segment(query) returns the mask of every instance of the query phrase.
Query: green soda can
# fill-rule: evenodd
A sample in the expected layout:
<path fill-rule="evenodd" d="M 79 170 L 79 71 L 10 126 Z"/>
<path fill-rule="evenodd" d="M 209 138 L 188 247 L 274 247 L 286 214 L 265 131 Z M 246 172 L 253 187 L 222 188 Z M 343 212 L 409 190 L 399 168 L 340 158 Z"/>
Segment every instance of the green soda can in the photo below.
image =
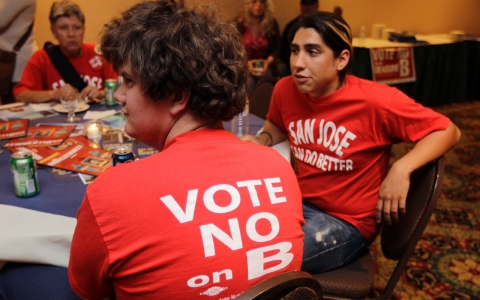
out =
<path fill-rule="evenodd" d="M 254 68 L 259 69 L 263 69 L 264 63 L 263 65 L 263 61 L 255 61 L 253 64 Z"/>
<path fill-rule="evenodd" d="M 117 80 L 113 79 L 107 79 L 105 82 L 105 105 L 108 106 L 114 106 L 118 104 L 114 97 L 114 93 L 115 93 L 118 87 L 118 85 Z"/>
<path fill-rule="evenodd" d="M 11 169 L 13 173 L 14 181 L 15 194 L 19 197 L 30 197 L 38 194 L 40 192 L 37 174 L 36 165 L 31 153 L 28 151 L 20 151 L 12 154 L 11 161 Z"/>

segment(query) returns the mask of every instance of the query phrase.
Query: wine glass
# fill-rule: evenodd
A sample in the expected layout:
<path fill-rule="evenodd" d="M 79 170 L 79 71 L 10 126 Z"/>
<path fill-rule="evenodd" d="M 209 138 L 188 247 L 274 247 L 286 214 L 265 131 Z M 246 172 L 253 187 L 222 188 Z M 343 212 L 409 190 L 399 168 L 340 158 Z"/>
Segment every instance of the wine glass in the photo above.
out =
<path fill-rule="evenodd" d="M 79 91 L 73 90 L 75 91 L 71 91 L 64 93 L 60 99 L 61 103 L 67 112 L 67 117 L 66 121 L 69 122 L 73 122 L 81 120 L 79 119 L 81 118 L 75 116 L 75 111 L 78 106 L 79 106 L 80 100 L 80 96 L 78 92 Z"/>

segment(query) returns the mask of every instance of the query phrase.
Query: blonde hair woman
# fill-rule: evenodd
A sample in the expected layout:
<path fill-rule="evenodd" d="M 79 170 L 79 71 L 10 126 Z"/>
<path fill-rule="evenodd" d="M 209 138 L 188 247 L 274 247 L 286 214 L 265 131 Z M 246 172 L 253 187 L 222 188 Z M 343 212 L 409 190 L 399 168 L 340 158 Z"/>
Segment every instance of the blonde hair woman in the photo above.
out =
<path fill-rule="evenodd" d="M 273 4 L 271 0 L 245 0 L 242 13 L 235 20 L 238 30 L 242 35 L 243 43 L 247 53 L 250 77 L 247 89 L 249 93 L 260 80 L 269 78 L 273 76 L 278 76 L 278 51 L 280 43 L 280 33 L 278 24 L 273 15 Z"/>

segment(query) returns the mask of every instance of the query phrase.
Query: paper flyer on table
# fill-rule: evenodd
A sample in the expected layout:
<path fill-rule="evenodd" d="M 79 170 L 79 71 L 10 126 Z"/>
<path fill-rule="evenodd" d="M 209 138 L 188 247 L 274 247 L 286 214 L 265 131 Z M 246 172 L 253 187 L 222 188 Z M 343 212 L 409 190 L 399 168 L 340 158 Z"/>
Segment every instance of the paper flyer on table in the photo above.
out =
<path fill-rule="evenodd" d="M 19 120 L 0 121 L 0 140 L 5 139 L 9 139 L 13 138 L 22 137 L 26 135 L 27 134 L 28 124 L 29 119 L 17 119 Z"/>
<path fill-rule="evenodd" d="M 93 148 L 83 144 L 74 142 L 73 140 L 69 140 L 69 142 L 65 143 L 62 149 L 56 149 L 56 152 L 38 161 L 38 164 L 45 165 L 53 167 L 90 175 L 98 176 L 111 166 L 111 152 L 98 148 Z"/>
<path fill-rule="evenodd" d="M 112 152 L 101 149 L 97 146 L 89 141 L 83 136 L 69 137 L 65 142 L 59 145 L 44 147 L 13 147 L 9 149 L 13 152 L 23 150 L 27 150 L 32 152 L 32 155 L 39 165 L 44 165 L 52 167 L 95 176 L 98 176 L 111 166 L 111 158 Z"/>
<path fill-rule="evenodd" d="M 106 110 L 104 111 L 87 111 L 83 118 L 85 120 L 95 120 L 100 119 L 107 118 L 112 115 L 116 114 L 118 112 L 115 110 Z"/>
<path fill-rule="evenodd" d="M 13 153 L 19 151 L 30 151 L 34 159 L 38 161 L 42 160 L 58 152 L 63 150 L 68 149 L 75 144 L 81 144 L 93 148 L 98 147 L 93 143 L 83 136 L 69 136 L 63 143 L 59 145 L 46 146 L 42 147 L 26 147 L 22 146 L 16 147 L 9 147 L 9 150 Z"/>
<path fill-rule="evenodd" d="M 55 168 L 47 168 L 52 177 L 53 180 L 60 183 L 71 182 L 75 182 L 79 180 L 81 180 L 83 184 L 87 185 L 91 183 L 96 177 L 96 176 L 84 174 L 67 170 Z"/>
<path fill-rule="evenodd" d="M 22 106 L 18 106 L 12 107 L 6 109 L 0 110 L 0 118 L 7 119 L 27 119 L 32 120 L 39 119 L 51 116 L 58 115 L 58 113 L 53 111 L 51 107 L 47 110 L 37 111 L 38 108 L 27 105 Z"/>
<path fill-rule="evenodd" d="M 42 160 L 37 163 L 57 168 L 69 170 L 90 175 L 98 176 L 112 166 L 111 159 L 111 152 L 100 149 L 96 149 L 80 144 L 75 144 L 67 149 L 58 152 Z"/>
<path fill-rule="evenodd" d="M 125 133 L 123 130 L 113 128 L 109 128 L 103 135 L 103 140 L 102 144 L 104 149 L 112 151 L 112 150 L 121 146 L 127 145 L 133 148 L 133 143 L 134 145 L 135 140 L 131 138 L 127 135 Z"/>
<path fill-rule="evenodd" d="M 117 112 L 117 113 L 104 117 L 100 118 L 100 119 L 106 126 L 114 128 L 123 130 L 127 121 L 126 117 L 124 116 L 122 112 Z"/>
<path fill-rule="evenodd" d="M 3 146 L 4 148 L 17 147 L 40 147 L 56 145 L 60 145 L 70 134 L 75 128 L 75 124 L 71 126 L 29 126 L 28 129 L 27 136 L 19 138 L 12 139 Z"/>

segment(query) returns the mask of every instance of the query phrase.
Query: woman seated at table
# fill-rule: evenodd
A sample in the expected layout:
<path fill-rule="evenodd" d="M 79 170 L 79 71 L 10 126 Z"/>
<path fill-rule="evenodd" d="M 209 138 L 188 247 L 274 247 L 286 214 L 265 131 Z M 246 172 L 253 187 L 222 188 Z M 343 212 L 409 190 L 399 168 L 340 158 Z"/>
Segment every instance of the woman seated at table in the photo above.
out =
<path fill-rule="evenodd" d="M 73 290 L 83 299 L 99 299 L 115 294 L 115 299 L 233 299 L 253 285 L 276 274 L 299 269 L 303 247 L 301 195 L 294 173 L 289 163 L 273 149 L 242 141 L 223 129 L 223 123 L 244 110 L 246 98 L 247 63 L 241 39 L 234 26 L 216 20 L 217 11 L 209 5 L 205 10 L 186 8 L 181 0 L 141 1 L 106 25 L 102 39 L 102 51 L 125 81 L 114 94 L 127 118 L 125 131 L 128 135 L 162 151 L 131 163 L 118 164 L 101 175 L 90 184 L 77 215 L 77 223 L 72 242 L 68 272 Z M 269 168 L 257 168 L 261 163 L 268 164 Z"/>
<path fill-rule="evenodd" d="M 30 59 L 22 75 L 21 80 L 14 89 L 14 94 L 17 102 L 43 102 L 54 99 L 59 99 L 63 95 L 75 89 L 79 91 L 82 98 L 87 97 L 91 99 L 104 97 L 104 84 L 107 79 L 116 79 L 117 76 L 110 64 L 106 62 L 98 48 L 93 44 L 83 43 L 85 28 L 85 16 L 78 5 L 67 0 L 59 2 L 54 2 L 51 8 L 49 19 L 50 19 L 52 33 L 60 45 L 37 51 Z M 78 83 L 71 82 L 63 77 L 52 62 L 49 53 L 60 59 L 62 54 L 77 72 L 67 72 L 77 79 Z"/>
<path fill-rule="evenodd" d="M 279 76 L 280 69 L 278 57 L 278 50 L 280 46 L 280 32 L 278 24 L 273 15 L 273 3 L 269 0 L 244 0 L 244 6 L 243 13 L 237 17 L 235 21 L 237 28 L 242 35 L 244 46 L 247 52 L 248 60 L 248 65 L 250 73 L 249 80 L 247 87 L 247 95 L 251 92 L 257 83 L 263 79 L 267 79 L 275 76 Z"/>

